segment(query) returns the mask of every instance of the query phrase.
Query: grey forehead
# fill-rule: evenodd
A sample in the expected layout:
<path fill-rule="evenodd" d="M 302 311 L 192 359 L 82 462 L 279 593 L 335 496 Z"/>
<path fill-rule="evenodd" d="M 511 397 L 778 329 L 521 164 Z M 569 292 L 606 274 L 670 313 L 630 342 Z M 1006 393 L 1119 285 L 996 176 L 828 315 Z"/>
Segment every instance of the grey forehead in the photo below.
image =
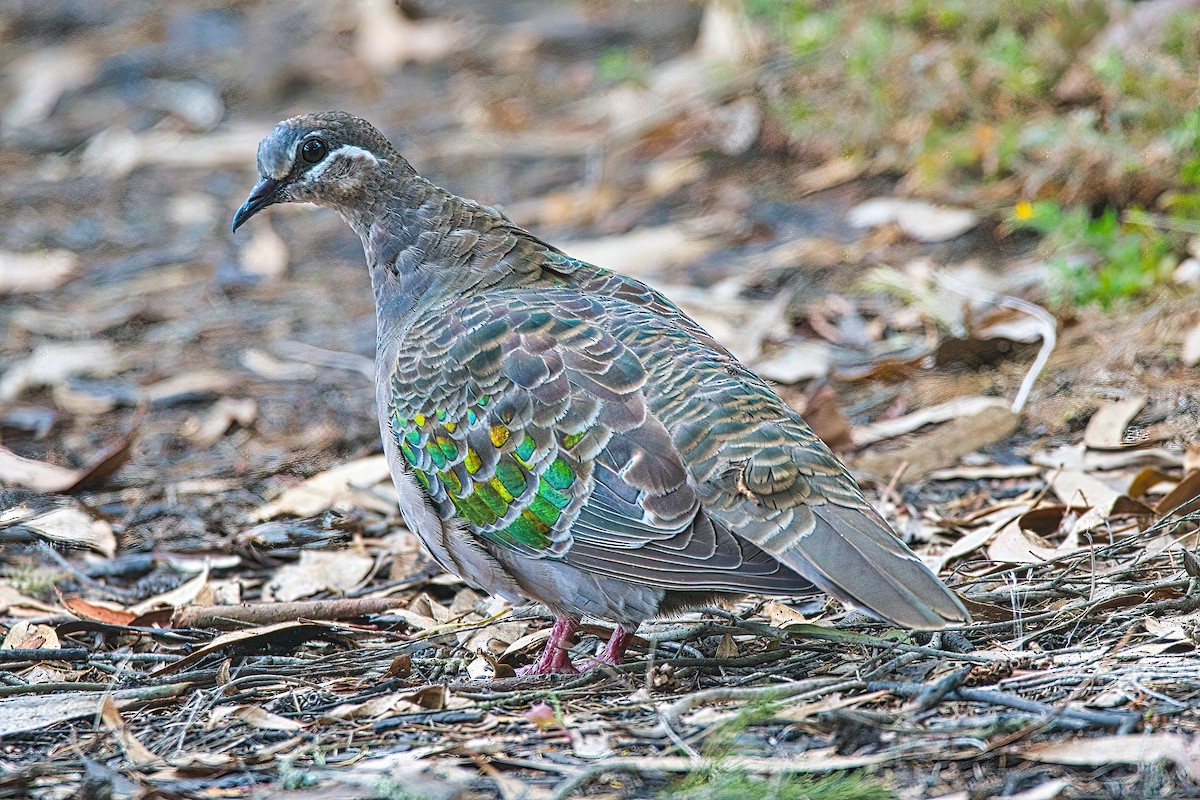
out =
<path fill-rule="evenodd" d="M 275 126 L 265 139 L 260 142 L 257 157 L 258 168 L 261 176 L 279 180 L 285 178 L 290 172 L 295 160 L 295 148 L 302 138 L 313 131 L 305 129 L 284 122 Z"/>

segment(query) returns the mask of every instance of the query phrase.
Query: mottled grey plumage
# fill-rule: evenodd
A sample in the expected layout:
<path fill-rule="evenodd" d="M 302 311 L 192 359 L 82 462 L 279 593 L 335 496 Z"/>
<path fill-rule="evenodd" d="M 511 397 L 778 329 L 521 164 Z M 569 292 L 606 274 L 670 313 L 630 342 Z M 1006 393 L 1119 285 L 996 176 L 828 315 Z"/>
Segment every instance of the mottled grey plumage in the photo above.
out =
<path fill-rule="evenodd" d="M 560 619 L 537 672 L 572 669 L 561 648 L 584 613 L 621 623 L 601 658 L 617 660 L 638 622 L 728 593 L 801 594 L 819 589 L 902 626 L 927 630 L 970 620 L 964 606 L 893 534 L 837 459 L 772 389 L 662 295 L 632 279 L 571 258 L 487 208 L 424 181 L 372 126 L 343 112 L 324 112 L 285 120 L 259 145 L 260 184 L 235 218 L 234 228 L 272 202 L 308 201 L 338 210 L 363 240 L 378 312 L 377 398 L 384 441 L 406 521 L 443 568 L 510 600 L 533 598 L 548 605 Z"/>

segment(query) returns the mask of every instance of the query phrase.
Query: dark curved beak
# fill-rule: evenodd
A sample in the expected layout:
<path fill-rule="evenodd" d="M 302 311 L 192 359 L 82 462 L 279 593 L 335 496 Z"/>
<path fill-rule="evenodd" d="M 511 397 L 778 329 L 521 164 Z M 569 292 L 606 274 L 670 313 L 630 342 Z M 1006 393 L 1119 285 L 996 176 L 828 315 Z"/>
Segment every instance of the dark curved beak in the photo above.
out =
<path fill-rule="evenodd" d="M 245 222 L 261 210 L 277 202 L 280 198 L 281 181 L 269 178 L 263 178 L 255 186 L 247 199 L 234 215 L 232 226 L 234 232 Z"/>

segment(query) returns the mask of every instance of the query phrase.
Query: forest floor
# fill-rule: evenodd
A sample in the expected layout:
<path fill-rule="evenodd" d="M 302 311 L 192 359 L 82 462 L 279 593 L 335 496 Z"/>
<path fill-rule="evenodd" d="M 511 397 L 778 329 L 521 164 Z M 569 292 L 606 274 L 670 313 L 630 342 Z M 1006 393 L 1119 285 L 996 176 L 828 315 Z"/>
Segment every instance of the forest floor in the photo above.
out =
<path fill-rule="evenodd" d="M 420 4 L 429 17 L 404 19 L 389 2 L 139 3 L 21 3 L 0 13 L 0 197 L 5 214 L 0 273 L 0 798 L 729 798 L 1143 798 L 1200 796 L 1200 562 L 1194 554 L 1200 509 L 1200 319 L 1186 241 L 1163 278 L 1138 293 L 1069 286 L 1046 245 L 1069 229 L 1070 212 L 1011 183 L 966 194 L 931 188 L 886 160 L 835 152 L 780 122 L 774 51 L 724 2 Z M 400 521 L 379 442 L 372 383 L 375 315 L 359 242 L 335 214 L 310 207 L 275 207 L 231 238 L 228 223 L 255 181 L 254 146 L 281 117 L 336 106 L 372 119 L 427 178 L 505 212 L 571 254 L 636 276 L 663 290 L 777 388 L 842 456 L 900 535 L 970 603 L 974 625 L 933 635 L 898 631 L 819 597 L 747 601 L 643 625 L 625 666 L 561 678 L 518 678 L 550 632 L 544 608 L 511 608 L 436 570 Z M 1081 236 L 1162 256 L 1172 246 L 1129 227 L 1106 231 L 1085 220 Z M 576 652 L 592 653 L 610 629 L 590 620 Z"/>

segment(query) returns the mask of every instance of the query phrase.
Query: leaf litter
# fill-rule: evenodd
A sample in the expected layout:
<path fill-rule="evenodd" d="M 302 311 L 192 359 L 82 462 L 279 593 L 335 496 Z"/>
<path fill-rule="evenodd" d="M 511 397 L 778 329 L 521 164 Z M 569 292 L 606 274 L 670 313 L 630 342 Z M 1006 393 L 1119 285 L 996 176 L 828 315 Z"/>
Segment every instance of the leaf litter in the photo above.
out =
<path fill-rule="evenodd" d="M 281 796 L 285 771 L 334 795 L 416 784 L 431 797 L 651 796 L 670 791 L 676 774 L 741 770 L 766 776 L 867 769 L 903 796 L 1053 797 L 1069 791 L 1135 796 L 1184 794 L 1196 785 L 1200 472 L 1195 395 L 1195 315 L 1191 302 L 1164 303 L 1144 325 L 1083 311 L 1056 319 L 1028 278 L 1028 254 L 996 241 L 986 217 L 945 203 L 912 202 L 860 160 L 841 155 L 782 176 L 755 81 L 763 42 L 727 2 L 660 7 L 661 36 L 646 38 L 639 3 L 601 20 L 610 33 L 591 39 L 595 18 L 534 11 L 519 23 L 484 11 L 441 19 L 383 3 L 311 11 L 335 37 L 296 38 L 285 3 L 186 18 L 209 31 L 213 48 L 253 31 L 271 68 L 261 87 L 216 58 L 206 78 L 247 95 L 202 88 L 174 112 L 141 105 L 170 87 L 112 97 L 100 126 L 81 97 L 111 45 L 28 27 L 64 57 L 23 61 L 0 121 L 4 137 L 37 128 L 73 143 L 5 166 L 4 196 L 16 219 L 0 265 L 0 319 L 4 320 L 0 472 L 0 734 L 5 740 L 0 796 L 69 797 L 103 763 L 116 794 L 192 796 L 202 775 L 206 796 Z M 500 205 L 563 247 L 654 281 L 774 382 L 847 459 L 904 538 L 966 597 L 977 623 L 931 636 L 894 631 L 820 597 L 744 601 L 642 626 L 627 665 L 549 681 L 516 676 L 549 635 L 544 609 L 505 607 L 435 570 L 400 523 L 372 409 L 373 312 L 359 253 L 336 219 L 311 211 L 280 214 L 245 242 L 229 243 L 223 218 L 253 179 L 253 145 L 283 111 L 271 97 L 286 89 L 304 106 L 332 93 L 399 135 L 416 164 L 453 188 Z M 607 36 L 628 37 L 656 54 L 645 76 L 562 103 L 591 74 Z M 118 2 L 109 24 L 135 38 L 165 27 Z M 468 71 L 482 64 L 525 78 L 521 110 L 510 92 Z M 345 70 L 298 86 L 290 76 L 334 51 Z M 611 629 L 588 620 L 576 656 L 592 655 Z M 132 83 L 163 80 L 135 61 L 115 63 Z M 455 63 L 465 73 L 395 71 L 410 62 Z M 536 67 L 546 58 L 570 65 L 561 84 Z M 34 426 L 7 408 L 51 410 Z M 219 125 L 204 91 L 230 104 Z M 75 186 L 46 202 L 42 184 Z M 879 213 L 859 230 L 870 197 Z"/>

